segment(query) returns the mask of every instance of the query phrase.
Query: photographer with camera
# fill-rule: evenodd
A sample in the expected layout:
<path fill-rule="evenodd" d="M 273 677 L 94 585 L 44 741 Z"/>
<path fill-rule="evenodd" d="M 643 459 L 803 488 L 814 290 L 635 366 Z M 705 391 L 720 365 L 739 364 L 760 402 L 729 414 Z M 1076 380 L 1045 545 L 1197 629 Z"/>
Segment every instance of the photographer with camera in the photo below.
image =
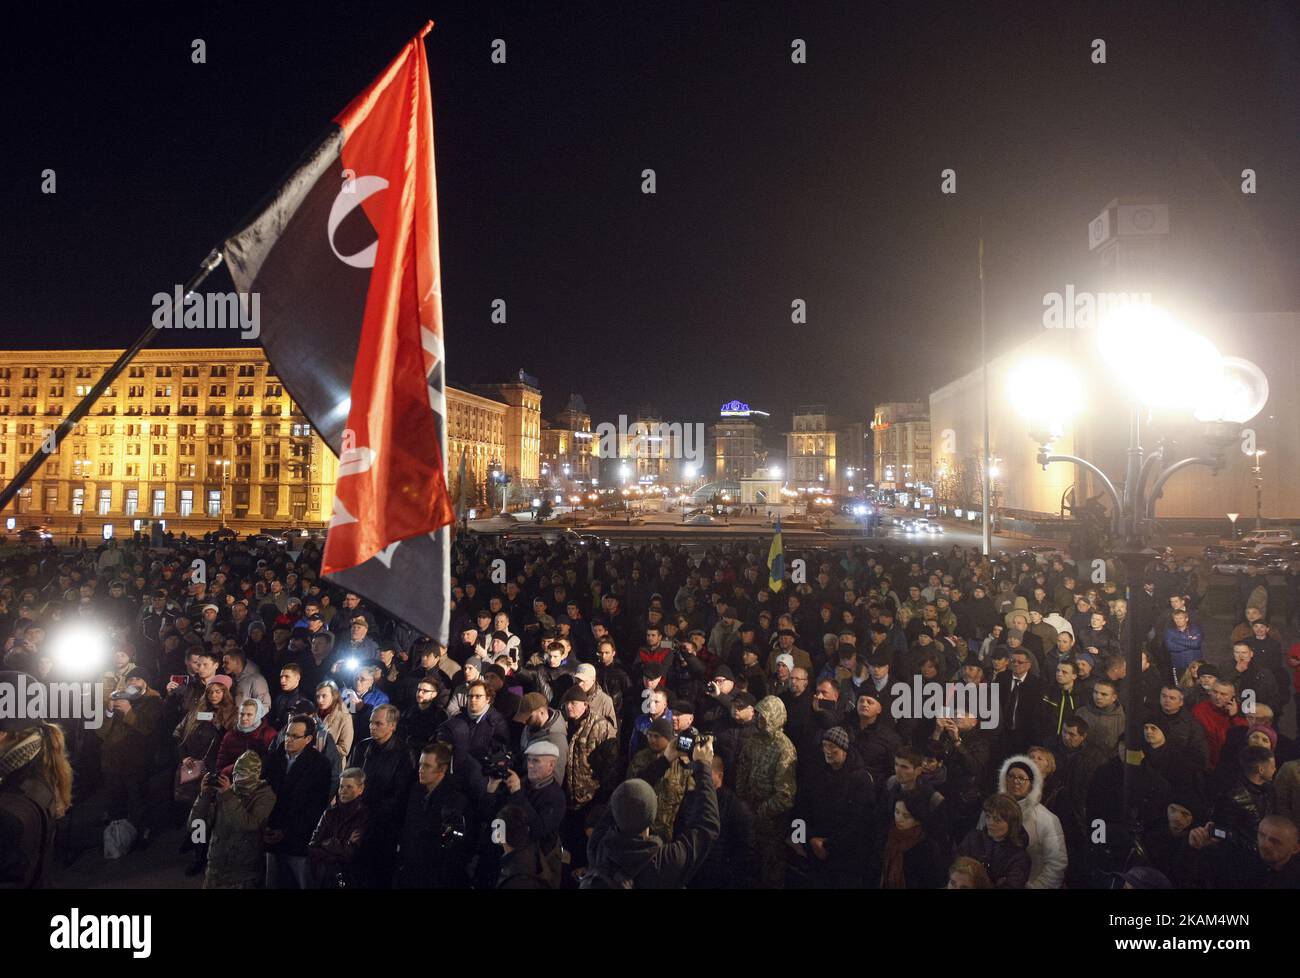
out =
<path fill-rule="evenodd" d="M 1210 884 L 1215 888 L 1300 890 L 1300 831 L 1295 822 L 1286 816 L 1271 814 L 1261 819 L 1252 840 L 1254 853 L 1243 858 L 1241 841 L 1232 830 L 1217 826 L 1213 821 L 1190 831 L 1188 841 L 1191 849 L 1199 851 L 1210 861 Z"/>
<path fill-rule="evenodd" d="M 628 779 L 613 792 L 608 810 L 588 840 L 588 867 L 581 884 L 583 888 L 681 889 L 703 863 L 720 830 L 718 806 L 712 775 L 713 747 L 711 738 L 701 737 L 691 753 L 691 773 L 695 788 L 682 799 L 675 842 L 667 844 L 650 830 L 657 817 L 658 800 L 653 787 L 639 778 Z"/>
<path fill-rule="evenodd" d="M 426 746 L 420 754 L 416 785 L 411 789 L 400 833 L 393 886 L 398 889 L 434 889 L 465 888 L 470 885 L 468 867 L 477 833 L 472 808 L 468 799 L 449 778 L 453 763 L 453 748 L 442 742 Z"/>
<path fill-rule="evenodd" d="M 557 764 L 561 758 L 559 747 L 547 740 L 535 740 L 524 749 L 525 778 L 502 765 L 487 771 L 486 792 L 480 810 L 489 830 L 506 805 L 515 805 L 525 814 L 532 840 L 537 844 L 541 857 L 555 877 L 559 877 L 561 852 L 559 830 L 566 813 L 566 798 L 558 777 Z M 499 876 L 501 852 L 492 831 L 487 831 L 480 841 L 476 883 L 480 888 L 493 888 Z"/>
<path fill-rule="evenodd" d="M 255 889 L 261 885 L 266 872 L 262 848 L 263 831 L 276 804 L 276 796 L 270 785 L 262 779 L 262 758 L 250 749 L 235 759 L 231 775 L 210 773 L 203 778 L 202 787 L 190 812 L 188 830 L 192 833 L 200 830 L 209 842 L 203 889 Z"/>
<path fill-rule="evenodd" d="M 700 731 L 692 728 L 680 733 L 676 732 L 672 722 L 662 717 L 652 723 L 647 733 L 647 746 L 639 751 L 632 760 L 628 772 L 629 777 L 643 780 L 654 788 L 657 801 L 657 815 L 650 830 L 667 842 L 672 841 L 674 819 L 686 793 L 694 787 L 690 756 Z"/>
<path fill-rule="evenodd" d="M 667 685 L 679 696 L 693 702 L 702 698 L 706 681 L 708 677 L 708 670 L 699 653 L 702 645 L 703 632 L 694 629 L 692 641 L 675 643 L 673 654 L 668 659 Z"/>

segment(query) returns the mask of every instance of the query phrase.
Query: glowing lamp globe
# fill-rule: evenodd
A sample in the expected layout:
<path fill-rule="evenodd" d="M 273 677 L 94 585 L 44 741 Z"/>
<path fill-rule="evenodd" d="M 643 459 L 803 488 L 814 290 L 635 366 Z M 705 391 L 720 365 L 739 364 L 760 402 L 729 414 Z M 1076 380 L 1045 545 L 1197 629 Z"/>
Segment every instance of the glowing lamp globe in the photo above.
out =
<path fill-rule="evenodd" d="M 1029 423 L 1031 434 L 1041 443 L 1046 443 L 1063 433 L 1066 424 L 1076 416 L 1084 404 L 1083 386 L 1078 374 L 1069 364 L 1059 359 L 1047 357 L 1035 357 L 1022 362 L 1017 368 L 1008 374 L 1006 393 L 1012 408 Z"/>
<path fill-rule="evenodd" d="M 1222 359 L 1215 345 L 1207 338 L 1187 328 L 1163 309 L 1145 304 L 1132 304 L 1114 311 L 1102 319 L 1098 327 L 1098 343 L 1101 356 L 1111 373 L 1130 396 L 1149 408 L 1167 410 L 1194 410 L 1206 391 L 1219 383 Z"/>
<path fill-rule="evenodd" d="M 1194 411 L 1197 420 L 1205 422 L 1222 421 L 1244 423 L 1255 417 L 1263 408 L 1269 397 L 1269 383 L 1262 369 L 1251 361 L 1237 357 L 1222 357 L 1220 364 L 1220 371 L 1214 382 L 1207 386 Z"/>

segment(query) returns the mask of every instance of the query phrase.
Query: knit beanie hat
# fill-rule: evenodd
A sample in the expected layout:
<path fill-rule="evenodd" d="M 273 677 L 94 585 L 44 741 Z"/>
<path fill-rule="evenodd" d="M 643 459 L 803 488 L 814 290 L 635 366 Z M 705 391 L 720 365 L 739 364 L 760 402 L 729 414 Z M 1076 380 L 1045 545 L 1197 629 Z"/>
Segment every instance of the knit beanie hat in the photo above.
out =
<path fill-rule="evenodd" d="M 821 738 L 823 742 L 829 742 L 847 752 L 850 748 L 850 739 L 846 730 L 840 726 L 834 726 L 824 732 Z"/>
<path fill-rule="evenodd" d="M 653 788 L 645 780 L 634 778 L 625 781 L 616 788 L 610 799 L 610 807 L 616 824 L 620 831 L 628 835 L 636 836 L 651 825 L 657 813 L 657 798 Z"/>
<path fill-rule="evenodd" d="M 1271 726 L 1265 723 L 1258 722 L 1254 722 L 1248 725 L 1247 736 L 1258 731 L 1264 733 L 1268 738 L 1270 742 L 1270 749 L 1276 752 L 1278 740 L 1278 734 Z"/>

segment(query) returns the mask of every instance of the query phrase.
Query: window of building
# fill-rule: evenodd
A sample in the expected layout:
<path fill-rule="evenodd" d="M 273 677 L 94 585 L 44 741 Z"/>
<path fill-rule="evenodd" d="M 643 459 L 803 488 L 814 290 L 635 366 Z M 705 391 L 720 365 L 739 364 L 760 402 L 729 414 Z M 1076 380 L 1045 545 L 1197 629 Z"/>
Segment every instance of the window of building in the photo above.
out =
<path fill-rule="evenodd" d="M 84 488 L 73 488 L 72 505 L 72 511 L 73 515 L 82 515 L 84 508 L 84 498 L 85 492 Z"/>
<path fill-rule="evenodd" d="M 127 489 L 125 501 L 125 515 L 130 516 L 136 515 L 138 508 L 138 489 Z"/>
<path fill-rule="evenodd" d="M 111 505 L 111 488 L 101 488 L 98 492 L 98 505 L 97 509 L 98 515 L 105 515 L 109 513 Z"/>
<path fill-rule="evenodd" d="M 167 467 L 166 463 L 160 462 L 156 462 L 152 464 L 152 475 L 157 478 L 166 478 L 167 472 Z"/>
<path fill-rule="evenodd" d="M 55 486 L 46 486 L 44 492 L 45 503 L 44 508 L 45 512 L 50 513 L 56 512 L 58 507 L 58 488 Z"/>
<path fill-rule="evenodd" d="M 182 517 L 187 517 L 191 515 L 193 510 L 193 490 L 180 490 L 180 497 L 179 512 Z"/>
<path fill-rule="evenodd" d="M 207 515 L 210 517 L 217 517 L 221 516 L 222 508 L 222 494 L 221 490 L 209 490 L 207 496 Z"/>

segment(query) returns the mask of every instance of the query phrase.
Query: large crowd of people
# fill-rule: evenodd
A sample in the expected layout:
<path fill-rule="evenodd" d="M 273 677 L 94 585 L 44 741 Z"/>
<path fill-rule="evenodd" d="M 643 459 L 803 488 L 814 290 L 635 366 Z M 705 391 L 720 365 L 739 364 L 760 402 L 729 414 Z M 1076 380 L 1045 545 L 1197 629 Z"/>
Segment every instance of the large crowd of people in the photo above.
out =
<path fill-rule="evenodd" d="M 1161 558 L 1128 590 L 1082 578 L 1069 559 L 876 545 L 787 553 L 785 579 L 773 588 L 762 543 L 739 542 L 696 550 L 660 541 L 606 546 L 466 536 L 454 545 L 450 643 L 444 646 L 319 576 L 320 552 L 212 538 L 21 550 L 0 566 L 1 684 L 87 679 L 101 685 L 103 723 L 0 719 L 0 886 L 41 886 L 57 863 L 74 880 L 80 851 L 93 846 L 128 862 L 149 846 L 182 843 L 176 866 L 210 888 L 1296 888 L 1300 883 L 1300 754 L 1281 726 L 1300 685 L 1300 646 L 1283 643 L 1295 595 L 1247 580 L 1227 642 L 1211 640 L 1200 610 L 1208 582 L 1193 564 Z M 55 646 L 74 624 L 102 630 L 110 658 L 91 676 L 66 676 Z M 1142 742 L 1126 744 L 1127 703 L 1142 711 Z M 1141 673 L 1126 671 L 1133 642 L 1141 645 Z"/>

